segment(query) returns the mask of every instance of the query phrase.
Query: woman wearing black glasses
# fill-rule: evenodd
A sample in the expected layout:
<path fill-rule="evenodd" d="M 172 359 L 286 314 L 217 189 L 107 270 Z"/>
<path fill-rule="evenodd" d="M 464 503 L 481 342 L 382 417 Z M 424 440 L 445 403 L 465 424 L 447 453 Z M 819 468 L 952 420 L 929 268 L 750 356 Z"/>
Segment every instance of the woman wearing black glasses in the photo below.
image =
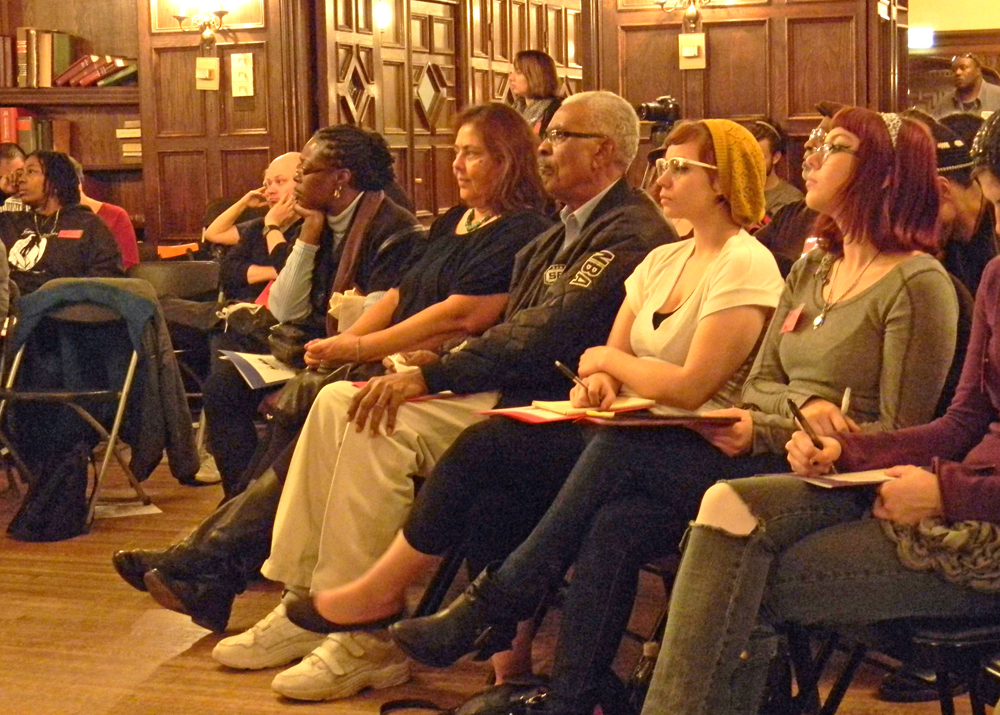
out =
<path fill-rule="evenodd" d="M 746 408 L 719 411 L 739 419 L 732 427 L 701 428 L 701 435 L 682 429 L 606 429 L 593 438 L 549 510 L 528 539 L 500 567 L 483 573 L 465 594 L 440 615 L 396 624 L 390 632 L 404 650 L 421 662 L 443 666 L 470 651 L 503 648 L 518 619 L 529 615 L 575 560 L 573 580 L 565 602 L 556 664 L 555 712 L 583 714 L 593 709 L 601 676 L 609 664 L 630 611 L 639 563 L 675 547 L 706 489 L 716 480 L 785 470 L 784 445 L 794 428 L 788 402 L 795 402 L 821 432 L 888 429 L 927 421 L 932 415 L 954 351 L 958 304 L 949 277 L 928 253 L 936 239 L 937 196 L 933 141 L 920 125 L 892 116 L 886 123 L 874 112 L 854 107 L 837 113 L 825 144 L 812 156 L 807 201 L 821 216 L 816 227 L 826 246 L 803 257 L 794 267 L 742 395 Z M 690 663 L 674 663 L 683 681 L 676 698 L 657 702 L 656 712 L 727 712 L 730 687 L 711 678 L 719 653 L 709 644 L 683 651 Z M 711 626 L 682 613 L 668 622 L 668 630 L 696 637 Z M 849 386 L 854 394 L 849 411 L 841 398 Z M 707 570 L 729 568 L 712 561 Z"/>
<path fill-rule="evenodd" d="M 671 407 L 707 410 L 735 405 L 764 324 L 776 305 L 783 285 L 774 258 L 744 227 L 758 222 L 763 211 L 764 164 L 760 148 L 747 130 L 728 120 L 709 120 L 678 126 L 668 139 L 666 155 L 662 160 L 660 202 L 667 217 L 687 219 L 694 227 L 693 238 L 655 248 L 626 282 L 626 296 L 606 345 L 586 350 L 577 369 L 585 386 L 574 387 L 569 397 L 576 406 L 606 409 L 617 396 L 641 396 Z M 586 446 L 580 428 L 571 422 L 528 426 L 499 416 L 465 431 L 419 493 L 411 517 L 385 555 L 359 580 L 316 596 L 318 610 L 331 621 L 346 624 L 384 619 L 402 609 L 405 588 L 471 529 L 475 538 L 467 556 L 476 569 L 502 559 L 532 531 Z M 494 661 L 501 679 L 531 670 L 527 638 L 513 654 Z M 545 138 L 554 145 L 571 138 L 600 138 L 550 129 Z"/>

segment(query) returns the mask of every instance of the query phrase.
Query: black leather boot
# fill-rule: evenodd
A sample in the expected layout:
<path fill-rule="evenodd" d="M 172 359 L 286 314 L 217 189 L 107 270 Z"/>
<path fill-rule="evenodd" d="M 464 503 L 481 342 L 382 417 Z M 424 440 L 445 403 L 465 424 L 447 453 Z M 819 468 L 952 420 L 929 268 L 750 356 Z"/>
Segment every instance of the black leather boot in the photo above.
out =
<path fill-rule="evenodd" d="M 483 571 L 465 591 L 445 609 L 431 616 L 401 621 L 390 626 L 389 635 L 407 655 L 421 663 L 435 667 L 448 667 L 465 654 L 475 652 L 475 660 L 484 660 L 496 653 L 510 649 L 519 619 L 532 615 L 530 611 L 519 614 L 517 608 L 498 590 L 490 571 Z"/>
<path fill-rule="evenodd" d="M 159 604 L 168 609 L 190 616 L 194 623 L 215 632 L 224 632 L 230 615 L 233 602 L 237 593 L 231 586 L 223 582 L 213 580 L 187 581 L 171 578 L 156 568 L 145 574 L 144 581 L 148 591 Z"/>

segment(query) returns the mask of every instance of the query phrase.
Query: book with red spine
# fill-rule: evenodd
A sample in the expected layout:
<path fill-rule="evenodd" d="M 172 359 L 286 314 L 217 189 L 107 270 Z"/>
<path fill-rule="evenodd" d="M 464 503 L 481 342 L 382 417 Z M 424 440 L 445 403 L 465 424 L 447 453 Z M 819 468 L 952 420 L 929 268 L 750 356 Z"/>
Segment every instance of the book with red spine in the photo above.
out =
<path fill-rule="evenodd" d="M 127 60 L 123 58 L 113 58 L 109 57 L 107 61 L 93 66 L 90 71 L 78 78 L 71 81 L 70 86 L 85 87 L 94 85 L 99 80 L 111 74 L 118 72 L 128 64 Z"/>
<path fill-rule="evenodd" d="M 106 56 L 94 55 L 83 55 L 74 62 L 63 73 L 53 78 L 53 86 L 68 86 L 71 79 L 75 78 L 78 74 L 81 75 L 97 63 L 106 59 Z"/>

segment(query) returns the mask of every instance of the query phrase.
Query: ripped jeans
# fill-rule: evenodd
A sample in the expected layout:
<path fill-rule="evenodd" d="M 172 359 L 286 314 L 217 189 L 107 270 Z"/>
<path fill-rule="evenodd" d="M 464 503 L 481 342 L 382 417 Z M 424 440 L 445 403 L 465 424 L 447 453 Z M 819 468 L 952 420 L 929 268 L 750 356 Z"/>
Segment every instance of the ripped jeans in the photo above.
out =
<path fill-rule="evenodd" d="M 974 616 L 1000 612 L 1000 598 L 951 584 L 934 574 L 907 570 L 896 558 L 894 545 L 883 535 L 878 520 L 866 516 L 874 497 L 874 489 L 829 490 L 811 486 L 788 476 L 762 476 L 729 482 L 759 521 L 759 526 L 750 536 L 734 536 L 712 526 L 692 525 L 672 594 L 664 642 L 643 711 L 644 715 L 755 713 L 763 693 L 769 661 L 775 650 L 768 624 L 867 624 L 882 620 L 916 616 Z"/>

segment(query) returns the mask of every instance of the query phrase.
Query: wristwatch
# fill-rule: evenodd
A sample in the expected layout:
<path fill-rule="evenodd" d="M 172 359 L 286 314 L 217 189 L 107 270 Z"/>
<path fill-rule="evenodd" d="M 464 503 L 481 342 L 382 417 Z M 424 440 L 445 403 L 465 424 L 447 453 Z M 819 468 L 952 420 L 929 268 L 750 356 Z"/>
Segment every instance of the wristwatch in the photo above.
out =
<path fill-rule="evenodd" d="M 276 225 L 270 224 L 264 226 L 264 236 L 265 236 L 272 231 L 276 231 L 281 232 L 280 228 Z"/>

